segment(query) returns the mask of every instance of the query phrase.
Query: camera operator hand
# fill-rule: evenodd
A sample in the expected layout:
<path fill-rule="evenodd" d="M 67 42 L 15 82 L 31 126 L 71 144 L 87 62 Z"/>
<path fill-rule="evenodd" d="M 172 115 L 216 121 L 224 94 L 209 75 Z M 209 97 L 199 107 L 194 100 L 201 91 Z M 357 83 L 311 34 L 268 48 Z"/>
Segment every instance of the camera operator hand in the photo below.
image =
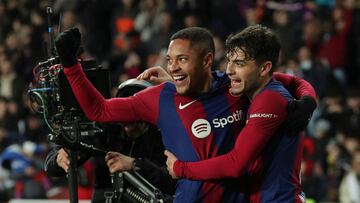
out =
<path fill-rule="evenodd" d="M 110 173 L 120 172 L 125 171 L 133 170 L 135 167 L 134 168 L 134 163 L 135 159 L 131 157 L 127 156 L 117 152 L 108 152 L 106 156 L 105 157 L 105 161 L 107 165 L 109 168 Z"/>
<path fill-rule="evenodd" d="M 66 172 L 68 172 L 70 165 L 70 161 L 68 153 L 62 148 L 58 151 L 58 153 L 56 159 L 56 161 L 59 167 L 61 167 Z"/>
<path fill-rule="evenodd" d="M 64 67 L 70 67 L 76 64 L 77 62 L 77 53 L 79 49 L 81 36 L 79 29 L 75 27 L 73 27 L 61 33 L 56 37 L 55 42 L 55 46 L 61 62 Z"/>
<path fill-rule="evenodd" d="M 178 160 L 176 156 L 174 154 L 167 150 L 166 149 L 164 153 L 167 157 L 166 164 L 167 165 L 167 169 L 169 173 L 170 176 L 174 179 L 178 179 L 178 178 L 175 174 L 174 169 L 174 165 L 177 160 Z"/>

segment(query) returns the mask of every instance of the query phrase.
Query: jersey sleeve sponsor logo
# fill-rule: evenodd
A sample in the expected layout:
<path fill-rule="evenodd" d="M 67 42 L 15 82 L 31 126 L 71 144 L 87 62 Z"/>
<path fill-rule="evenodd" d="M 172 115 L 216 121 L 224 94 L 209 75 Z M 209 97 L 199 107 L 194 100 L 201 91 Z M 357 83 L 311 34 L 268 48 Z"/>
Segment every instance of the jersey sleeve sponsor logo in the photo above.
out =
<path fill-rule="evenodd" d="M 253 113 L 255 114 L 251 114 L 250 113 L 249 118 L 277 118 L 278 116 L 279 115 L 268 113 Z"/>
<path fill-rule="evenodd" d="M 191 129 L 194 136 L 198 138 L 204 138 L 210 135 L 211 131 L 211 127 L 209 122 L 207 120 L 203 119 L 196 119 L 192 124 Z"/>
<path fill-rule="evenodd" d="M 182 110 L 189 106 L 197 101 L 198 100 L 193 100 L 193 101 L 183 104 L 180 103 L 179 105 L 179 109 Z"/>

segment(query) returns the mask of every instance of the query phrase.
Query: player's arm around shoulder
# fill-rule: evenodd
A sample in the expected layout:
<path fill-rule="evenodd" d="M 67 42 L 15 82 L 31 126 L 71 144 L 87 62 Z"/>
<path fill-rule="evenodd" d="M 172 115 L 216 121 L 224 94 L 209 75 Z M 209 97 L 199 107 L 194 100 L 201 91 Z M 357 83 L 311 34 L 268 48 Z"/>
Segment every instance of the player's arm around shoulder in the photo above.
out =
<path fill-rule="evenodd" d="M 259 94 L 260 95 L 255 96 L 250 106 L 248 118 L 248 123 L 257 123 L 257 125 L 266 130 L 267 129 L 273 131 L 277 130 L 277 129 L 282 123 L 286 118 L 287 114 L 287 110 L 288 100 L 280 92 L 273 90 L 265 90 Z"/>

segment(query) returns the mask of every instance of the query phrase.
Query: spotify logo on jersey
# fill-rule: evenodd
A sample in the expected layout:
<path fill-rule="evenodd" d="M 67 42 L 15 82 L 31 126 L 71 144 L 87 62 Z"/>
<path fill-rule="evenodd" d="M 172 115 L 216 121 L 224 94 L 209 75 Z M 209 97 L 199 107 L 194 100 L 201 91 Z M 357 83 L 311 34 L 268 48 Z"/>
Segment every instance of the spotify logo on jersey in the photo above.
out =
<path fill-rule="evenodd" d="M 198 119 L 194 121 L 191 127 L 192 132 L 195 137 L 200 138 L 204 138 L 208 136 L 209 136 L 210 132 L 211 132 L 211 128 L 210 124 L 207 120 L 203 119 Z"/>

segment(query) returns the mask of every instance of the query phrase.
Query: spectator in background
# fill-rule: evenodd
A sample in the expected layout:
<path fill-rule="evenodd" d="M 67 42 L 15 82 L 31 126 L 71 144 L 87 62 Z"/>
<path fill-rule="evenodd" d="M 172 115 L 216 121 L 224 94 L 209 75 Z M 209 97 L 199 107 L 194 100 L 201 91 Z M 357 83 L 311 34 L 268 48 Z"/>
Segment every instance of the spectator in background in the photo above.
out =
<path fill-rule="evenodd" d="M 72 10 L 66 10 L 60 15 L 62 15 L 62 19 L 60 20 L 63 20 L 59 23 L 61 23 L 61 30 L 65 30 L 76 25 L 78 23 L 77 18 L 75 14 Z"/>
<path fill-rule="evenodd" d="M 307 199 L 312 199 L 316 201 L 314 202 L 318 202 L 327 201 L 328 179 L 324 170 L 321 163 L 319 161 L 315 161 L 310 176 L 302 176 L 302 184 L 301 184 L 305 194 L 306 194 Z"/>
<path fill-rule="evenodd" d="M 309 49 L 311 53 L 311 55 L 315 57 L 315 56 L 318 51 L 320 45 L 321 39 L 321 22 L 315 18 L 314 19 L 310 19 L 305 21 L 302 27 L 302 32 L 300 40 L 301 40 L 301 44 Z"/>
<path fill-rule="evenodd" d="M 76 5 L 73 11 L 76 15 L 79 24 L 81 24 L 86 32 L 86 38 L 84 44 L 85 50 L 89 52 L 100 63 L 107 59 L 111 53 L 113 42 L 114 36 L 121 35 L 122 31 L 129 31 L 128 27 L 123 26 L 122 23 L 117 21 L 119 16 L 113 13 L 123 8 L 124 12 L 119 15 L 123 15 L 126 21 L 128 15 L 132 17 L 137 13 L 127 13 L 128 9 L 132 9 L 131 12 L 135 11 L 134 5 L 132 4 L 133 0 L 108 0 L 104 1 L 100 0 L 93 0 L 91 1 L 75 1 Z M 113 14 L 116 15 L 116 20 L 113 21 Z M 72 2 L 64 1 L 66 5 Z M 125 2 L 122 5 L 121 2 Z M 131 7 L 126 7 L 128 5 Z M 125 3 L 130 2 L 129 4 Z"/>
<path fill-rule="evenodd" d="M 164 6 L 163 2 L 156 0 L 141 0 L 139 4 L 139 6 L 140 10 L 136 16 L 134 23 L 134 29 L 140 33 L 140 38 L 142 42 L 146 44 L 150 42 L 149 41 L 153 40 L 154 34 L 158 28 L 159 22 L 161 16 L 160 14 L 164 8 Z"/>
<path fill-rule="evenodd" d="M 350 2 L 345 7 L 352 11 L 352 22 L 349 35 L 347 39 L 348 48 L 347 53 L 348 53 L 347 62 L 347 73 L 349 85 L 352 87 L 360 87 L 360 32 L 360 1 L 356 0 L 345 0 L 345 5 L 347 1 L 348 2 Z"/>
<path fill-rule="evenodd" d="M 138 11 L 137 10 L 137 4 L 135 0 L 117 0 L 117 6 L 114 7 L 114 11 L 112 13 L 112 22 L 111 20 L 112 25 L 111 26 L 113 38 L 113 42 L 115 47 L 120 48 L 123 46 L 123 41 L 127 33 L 133 30 L 134 30 L 135 19 Z M 107 21 L 103 21 L 101 23 L 105 22 Z M 102 3 L 101 1 L 98 2 Z M 95 40 L 98 38 L 94 39 Z"/>
<path fill-rule="evenodd" d="M 316 121 L 313 137 L 314 137 L 314 145 L 316 146 L 315 151 L 316 149 L 315 156 L 315 160 L 319 162 L 320 163 L 322 168 L 325 168 L 326 166 L 326 147 L 329 141 L 330 137 L 329 133 L 330 129 L 330 122 L 324 119 L 318 119 L 320 120 Z"/>
<path fill-rule="evenodd" d="M 326 87 L 328 87 L 329 77 L 330 79 L 330 73 L 329 69 L 317 60 L 315 59 L 310 50 L 307 46 L 303 46 L 298 49 L 297 57 L 297 61 L 301 72 L 302 72 L 302 78 L 311 83 L 315 89 L 317 93 L 317 94 L 321 99 L 324 95 L 326 90 Z"/>
<path fill-rule="evenodd" d="M 331 15 L 331 19 L 324 23 L 325 28 L 325 32 L 323 36 L 323 41 L 318 51 L 317 55 L 323 63 L 331 68 L 333 77 L 334 77 L 342 89 L 344 91 L 347 86 L 347 80 L 345 70 L 347 58 L 347 39 L 349 32 L 352 19 L 352 13 L 344 8 L 337 5 L 332 11 Z"/>
<path fill-rule="evenodd" d="M 144 68 L 146 63 L 146 47 L 142 46 L 140 39 L 139 33 L 135 30 L 131 30 L 125 34 L 125 35 L 122 39 L 121 46 L 115 49 L 112 54 L 109 60 L 109 66 L 111 73 L 111 84 L 118 84 L 130 78 L 133 78 L 140 74 Z"/>
<path fill-rule="evenodd" d="M 1 118 L 5 120 L 7 129 L 13 131 L 14 133 L 18 133 L 18 128 L 17 126 L 21 110 L 22 110 L 22 99 L 23 93 L 25 86 L 24 82 L 22 78 L 18 76 L 14 69 L 14 66 L 11 60 L 5 56 L 2 58 L 0 58 L 0 97 L 3 98 L 6 105 L 4 111 L 6 111 L 6 117 Z"/>
<path fill-rule="evenodd" d="M 300 34 L 299 25 L 297 24 L 291 23 L 290 19 L 289 14 L 287 11 L 283 10 L 275 10 L 272 17 L 273 17 L 273 24 L 272 28 L 277 35 L 279 36 L 281 47 L 281 54 L 279 63 L 281 64 L 286 63 L 287 60 L 290 59 L 298 46 L 299 41 L 295 38 L 292 36 L 297 36 Z"/>
<path fill-rule="evenodd" d="M 329 137 L 334 137 L 336 131 L 340 129 L 344 129 L 347 124 L 346 123 L 347 121 L 345 113 L 345 108 L 343 104 L 344 101 L 340 91 L 335 88 L 333 89 L 327 89 L 327 91 L 322 101 L 323 102 L 321 111 L 321 118 L 323 118 L 327 120 L 331 123 L 331 128 L 329 132 L 332 133 Z"/>
<path fill-rule="evenodd" d="M 10 28 L 11 21 L 8 15 L 7 14 L 6 9 L 6 5 L 5 1 L 1 1 L 0 4 L 0 44 L 4 44 L 3 43 L 5 39 L 6 34 L 9 32 Z"/>
<path fill-rule="evenodd" d="M 9 100 L 5 98 L 0 96 L 0 125 L 6 129 L 8 135 L 19 140 L 23 141 L 20 137 L 18 133 L 18 117 L 17 106 L 13 101 L 9 101 Z"/>
<path fill-rule="evenodd" d="M 351 168 L 347 173 L 341 182 L 341 184 L 339 190 L 339 198 L 340 202 L 345 203 L 351 203 L 360 202 L 360 178 L 359 180 L 360 174 L 360 151 L 358 148 L 354 153 L 351 164 Z"/>
<path fill-rule="evenodd" d="M 355 134 L 359 135 L 360 133 L 360 93 L 359 89 L 350 89 L 348 92 L 346 100 L 345 112 L 347 120 L 348 120 L 347 123 L 348 129 Z"/>
<path fill-rule="evenodd" d="M 165 53 L 166 53 L 167 45 L 169 44 L 169 40 L 171 36 L 174 32 L 173 27 L 173 19 L 172 14 L 167 11 L 162 11 L 159 15 L 158 21 L 156 26 L 157 28 L 154 32 L 152 37 L 151 38 L 151 39 L 146 45 L 148 53 L 149 54 L 147 60 L 147 66 L 145 67 L 151 67 L 157 65 L 164 67 L 166 66 Z"/>
<path fill-rule="evenodd" d="M 42 169 L 42 161 L 34 155 L 44 152 L 45 148 L 42 146 L 29 141 L 27 141 L 21 144 L 19 143 L 14 143 L 6 148 L 2 153 L 0 157 L 2 167 L 3 167 L 9 171 L 11 179 L 15 181 L 15 186 L 14 197 L 17 198 L 35 199 L 40 198 L 46 198 L 46 192 L 50 187 L 49 181 L 46 176 Z"/>

